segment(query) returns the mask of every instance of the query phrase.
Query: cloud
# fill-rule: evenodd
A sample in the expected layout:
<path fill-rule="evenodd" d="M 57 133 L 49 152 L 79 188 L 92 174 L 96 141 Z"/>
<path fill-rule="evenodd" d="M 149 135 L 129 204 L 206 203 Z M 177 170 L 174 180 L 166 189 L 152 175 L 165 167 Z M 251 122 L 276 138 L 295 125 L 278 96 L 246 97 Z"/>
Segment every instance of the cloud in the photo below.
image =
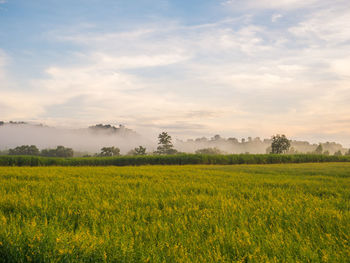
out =
<path fill-rule="evenodd" d="M 4 51 L 0 49 L 0 78 L 4 78 L 5 76 L 5 67 L 8 62 L 8 57 Z"/>
<path fill-rule="evenodd" d="M 13 80 L 11 75 L 7 67 L 11 63 L 11 59 L 5 52 L 0 49 L 0 95 L 0 107 L 1 117 L 3 120 L 33 118 L 33 116 L 37 116 L 42 110 L 38 103 L 36 97 L 39 95 L 35 94 L 33 95 L 30 90 L 16 91 L 17 83 Z"/>
<path fill-rule="evenodd" d="M 194 106 L 190 101 L 186 101 L 172 91 L 166 92 L 167 91 L 159 92 L 150 88 L 150 84 L 134 76 L 118 70 L 113 63 L 91 59 L 90 64 L 82 67 L 73 67 L 69 68 L 61 67 L 52 67 L 47 70 L 47 79 L 34 81 L 35 85 L 41 87 L 42 92 L 35 105 L 40 105 L 43 110 L 39 115 L 40 119 L 55 119 L 56 121 L 79 120 L 81 124 L 85 124 L 90 123 L 92 119 L 96 122 L 111 122 L 123 123 L 136 128 L 141 128 L 147 126 L 150 128 L 171 126 L 175 122 L 182 120 L 182 126 L 187 122 L 187 127 L 194 120 L 200 118 L 199 115 L 193 114 L 193 109 L 198 109 L 199 112 L 206 112 L 199 106 Z"/>
<path fill-rule="evenodd" d="M 122 69 L 138 68 L 149 67 L 156 67 L 169 65 L 181 62 L 186 60 L 189 58 L 185 54 L 167 53 L 163 54 L 149 55 L 127 56 L 119 56 L 115 57 L 105 53 L 93 53 L 93 59 L 99 62 L 102 66 L 108 66 L 109 68 Z"/>
<path fill-rule="evenodd" d="M 271 20 L 272 22 L 276 22 L 284 16 L 280 14 L 274 14 L 273 16 L 272 14 Z"/>
<path fill-rule="evenodd" d="M 213 133 L 265 136 L 278 132 L 294 136 L 314 131 L 328 123 L 332 125 L 327 132 L 345 134 L 347 125 L 334 124 L 350 114 L 348 103 L 350 99 L 349 78 L 350 59 L 347 55 L 350 43 L 350 35 L 348 27 L 350 11 L 336 1 L 332 9 L 321 6 L 321 1 L 247 1 L 243 5 L 247 8 L 266 9 L 283 9 L 272 15 L 269 11 L 266 18 L 275 22 L 283 17 L 283 22 L 292 15 L 286 11 L 304 7 L 311 7 L 297 22 L 279 23 L 270 28 L 255 18 L 246 15 L 199 25 L 189 25 L 176 21 L 162 21 L 158 24 L 143 24 L 127 31 L 92 32 L 85 29 L 61 29 L 47 33 L 51 41 L 75 46 L 79 52 L 71 54 L 71 64 L 55 62 L 44 70 L 46 76 L 28 81 L 28 91 L 3 91 L 0 106 L 8 117 L 34 118 L 50 122 L 60 122 L 85 125 L 92 122 L 120 122 L 141 131 L 151 128 L 155 130 L 166 129 L 178 135 L 209 135 Z M 225 5 L 234 5 L 235 1 L 228 1 Z M 0 55 L 0 77 L 2 72 Z"/>
<path fill-rule="evenodd" d="M 312 6 L 314 4 L 318 2 L 318 0 L 282 0 L 278 1 L 272 0 L 258 0 L 260 1 L 252 0 L 245 0 L 242 4 L 242 1 L 236 0 L 230 0 L 223 2 L 223 5 L 238 8 L 260 9 L 295 9 Z"/>
<path fill-rule="evenodd" d="M 336 5 L 331 8 L 318 11 L 308 15 L 305 20 L 301 21 L 297 25 L 290 28 L 289 31 L 297 37 L 300 38 L 305 39 L 312 43 L 316 45 L 321 44 L 331 45 L 338 44 L 342 44 L 349 45 L 350 35 L 350 30 L 348 26 L 350 22 L 350 4 L 344 5 Z"/>
<path fill-rule="evenodd" d="M 247 25 L 236 29 L 219 23 L 210 27 L 185 27 L 181 25 L 134 32 L 100 34 L 94 35 L 60 38 L 77 43 L 92 43 L 81 61 L 84 66 L 69 68 L 56 66 L 46 70 L 50 77 L 40 84 L 55 93 L 55 101 L 62 101 L 46 108 L 46 117 L 55 116 L 62 118 L 70 113 L 71 117 L 88 120 L 116 119 L 137 127 L 150 127 L 167 128 L 178 134 L 180 126 L 187 135 L 190 131 L 197 133 L 220 129 L 229 131 L 243 129 L 253 131 L 254 124 L 262 117 L 266 123 L 261 126 L 261 130 L 271 134 L 271 129 L 280 129 L 284 126 L 285 131 L 300 131 L 300 114 L 303 110 L 309 125 L 318 125 L 312 116 L 314 101 L 329 96 L 329 87 L 335 88 L 335 82 L 331 79 L 319 81 L 320 76 L 327 74 L 335 74 L 339 77 L 339 69 L 345 71 L 345 61 L 329 60 L 338 51 L 330 50 L 322 55 L 318 50 L 286 49 L 286 45 L 295 40 L 280 41 L 274 32 L 270 32 L 261 26 Z M 149 70 L 154 67 L 155 76 L 145 75 L 130 70 L 141 68 Z M 316 70 L 314 65 L 326 59 L 333 62 L 323 69 Z M 164 79 L 161 72 L 167 67 L 170 67 Z M 192 113 L 210 111 L 209 115 L 192 114 Z M 285 123 L 281 122 L 282 117 L 291 120 Z M 177 70 L 182 77 L 178 79 Z M 171 54 L 169 47 L 174 50 Z M 129 45 L 130 38 L 133 43 Z M 235 123 L 229 124 L 234 119 Z"/>

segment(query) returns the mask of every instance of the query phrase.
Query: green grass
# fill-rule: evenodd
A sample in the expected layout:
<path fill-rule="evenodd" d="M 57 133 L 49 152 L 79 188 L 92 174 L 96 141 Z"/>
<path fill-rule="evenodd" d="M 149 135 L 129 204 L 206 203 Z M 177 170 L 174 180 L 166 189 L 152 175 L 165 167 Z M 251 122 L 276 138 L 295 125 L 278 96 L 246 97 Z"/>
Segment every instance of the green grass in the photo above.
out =
<path fill-rule="evenodd" d="M 59 158 L 32 156 L 0 156 L 0 166 L 111 166 L 122 166 L 157 165 L 177 165 L 200 164 L 219 164 L 223 165 L 240 164 L 267 164 L 290 163 L 302 163 L 325 162 L 350 162 L 350 156 L 333 156 L 310 154 L 297 154 L 293 155 L 279 154 L 231 154 L 225 155 L 219 154 L 215 155 L 195 154 L 177 154 L 175 155 L 158 155 L 136 156 L 99 157 L 79 158 Z"/>
<path fill-rule="evenodd" d="M 232 262 L 350 262 L 350 163 L 324 163 L 320 164 L 247 165 L 235 166 L 151 166 L 129 167 L 0 167 L 0 262 Z"/>

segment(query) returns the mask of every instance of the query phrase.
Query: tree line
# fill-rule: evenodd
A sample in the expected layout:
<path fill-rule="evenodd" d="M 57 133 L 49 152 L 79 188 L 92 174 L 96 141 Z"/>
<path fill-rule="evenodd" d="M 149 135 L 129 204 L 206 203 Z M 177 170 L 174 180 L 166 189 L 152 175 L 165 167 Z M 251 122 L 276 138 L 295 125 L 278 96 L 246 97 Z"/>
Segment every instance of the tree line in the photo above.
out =
<path fill-rule="evenodd" d="M 8 150 L 7 154 L 12 155 L 25 155 L 49 157 L 73 157 L 74 153 L 73 149 L 62 146 L 58 146 L 53 149 L 44 149 L 40 151 L 35 145 L 22 145 Z M 156 155 L 167 155 L 180 154 L 181 152 L 177 151 L 174 147 L 171 136 L 166 132 L 163 132 L 158 135 L 158 146 L 156 151 L 148 153 L 146 148 L 142 146 L 137 147 L 129 151 L 126 155 L 137 156 L 147 155 L 151 154 Z M 284 135 L 277 134 L 271 137 L 271 146 L 267 148 L 267 153 L 276 154 L 297 154 L 291 147 L 291 141 Z M 93 155 L 86 155 L 82 157 L 107 157 L 120 156 L 120 149 L 115 146 L 108 146 L 101 148 L 100 152 Z M 195 151 L 196 154 L 217 155 L 224 154 L 226 153 L 215 147 L 214 146 L 213 148 L 205 148 Z M 309 152 L 309 154 L 316 154 L 329 155 L 329 151 L 323 151 L 322 144 L 319 144 L 314 152 Z M 334 153 L 335 156 L 339 156 L 343 155 L 340 150 Z M 350 149 L 344 154 L 345 155 L 350 155 Z"/>
<path fill-rule="evenodd" d="M 40 151 L 35 145 L 22 145 L 9 150 L 8 153 L 10 155 L 29 155 L 33 156 L 54 157 L 73 157 L 74 153 L 73 149 L 66 147 L 62 146 L 58 146 L 54 149 L 44 149 Z M 171 136 L 166 132 L 162 132 L 158 137 L 158 145 L 157 150 L 152 153 L 156 155 L 169 155 L 179 153 L 174 147 Z M 120 156 L 120 149 L 115 146 L 107 146 L 102 148 L 101 148 L 100 152 L 93 155 L 86 155 L 82 157 L 105 157 Z M 129 151 L 126 155 L 140 156 L 148 154 L 146 147 L 140 146 Z M 109 129 L 110 127 L 105 128 Z"/>
<path fill-rule="evenodd" d="M 44 149 L 40 151 L 35 145 L 22 145 L 9 150 L 8 153 L 10 155 L 30 155 L 34 156 L 53 157 L 73 157 L 74 153 L 73 149 L 62 146 L 58 146 L 54 149 Z"/>

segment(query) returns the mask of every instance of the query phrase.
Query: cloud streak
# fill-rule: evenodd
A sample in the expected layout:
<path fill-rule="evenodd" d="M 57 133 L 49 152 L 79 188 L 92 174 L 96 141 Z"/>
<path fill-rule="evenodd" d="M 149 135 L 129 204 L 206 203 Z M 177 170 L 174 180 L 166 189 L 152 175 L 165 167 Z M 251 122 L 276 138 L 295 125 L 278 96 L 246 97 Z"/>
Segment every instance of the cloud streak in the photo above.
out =
<path fill-rule="evenodd" d="M 226 6 L 234 8 L 255 9 L 274 9 L 289 10 L 293 10 L 301 8 L 308 8 L 317 6 L 321 4 L 322 3 L 326 3 L 329 1 L 325 0 L 321 1 L 317 0 L 282 0 L 278 1 L 270 0 L 258 0 L 260 1 L 252 0 L 247 0 L 243 1 L 237 0 L 228 0 L 221 3 L 225 6 Z"/>

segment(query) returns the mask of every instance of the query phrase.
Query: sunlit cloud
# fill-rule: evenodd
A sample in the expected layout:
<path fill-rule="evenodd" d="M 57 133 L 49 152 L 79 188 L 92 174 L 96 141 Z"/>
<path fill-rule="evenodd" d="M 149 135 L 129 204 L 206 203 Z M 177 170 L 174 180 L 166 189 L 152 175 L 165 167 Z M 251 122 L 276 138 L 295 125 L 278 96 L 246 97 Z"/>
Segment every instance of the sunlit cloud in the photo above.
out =
<path fill-rule="evenodd" d="M 350 143 L 343 134 L 349 134 L 346 116 L 350 114 L 348 103 L 350 98 L 349 79 L 350 58 L 347 54 L 350 48 L 350 7 L 343 1 L 335 1 L 330 9 L 326 1 L 248 1 L 239 4 L 242 10 L 253 9 L 252 13 L 241 11 L 239 15 L 189 25 L 178 19 L 159 19 L 159 23 L 154 22 L 137 24 L 124 29 L 107 29 L 99 31 L 93 23 L 68 27 L 60 26 L 44 32 L 43 37 L 52 45 L 75 47 L 68 55 L 60 50 L 54 50 L 58 53 L 68 57 L 62 61 L 51 61 L 42 68 L 40 76 L 26 79 L 26 89 L 1 89 L 0 105 L 4 118 L 41 120 L 53 124 L 60 123 L 86 125 L 92 122 L 106 122 L 123 123 L 137 130 L 152 129 L 157 131 L 165 129 L 179 136 L 197 136 L 221 133 L 228 136 L 234 134 L 258 136 L 269 136 L 274 133 L 285 133 L 296 138 L 312 137 L 311 133 L 326 134 L 331 138 L 343 138 L 343 142 Z M 0 79 L 9 84 L 8 75 L 4 73 L 7 66 L 0 52 Z M 303 15 L 296 19 L 291 17 L 297 8 L 305 8 Z M 267 13 L 263 23 L 259 9 L 274 9 Z M 238 1 L 225 1 L 226 12 L 230 12 L 229 6 L 234 6 Z"/>

